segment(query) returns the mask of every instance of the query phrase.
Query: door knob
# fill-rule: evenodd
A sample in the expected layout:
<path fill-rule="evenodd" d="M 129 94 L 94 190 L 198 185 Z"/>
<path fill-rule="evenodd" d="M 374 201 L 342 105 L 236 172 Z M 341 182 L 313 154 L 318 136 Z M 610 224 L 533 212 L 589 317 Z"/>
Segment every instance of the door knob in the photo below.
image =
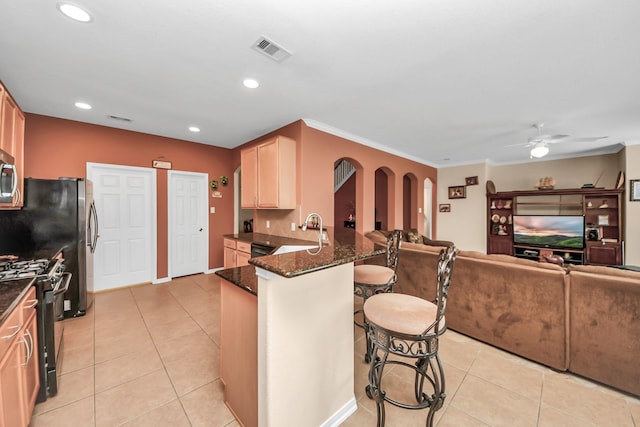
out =
<path fill-rule="evenodd" d="M 200 227 L 199 232 L 202 232 L 203 230 L 203 228 L 201 228 Z"/>

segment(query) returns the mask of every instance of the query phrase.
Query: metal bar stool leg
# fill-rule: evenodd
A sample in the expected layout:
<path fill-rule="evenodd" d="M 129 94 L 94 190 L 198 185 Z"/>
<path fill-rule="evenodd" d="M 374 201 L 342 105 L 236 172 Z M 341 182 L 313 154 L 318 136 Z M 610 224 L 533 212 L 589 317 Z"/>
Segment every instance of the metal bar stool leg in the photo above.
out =
<path fill-rule="evenodd" d="M 385 398 L 385 393 L 381 388 L 381 384 L 384 368 L 386 364 L 388 356 L 388 351 L 381 350 L 382 356 L 378 356 L 378 349 L 376 346 L 370 355 L 373 359 L 370 363 L 369 376 L 369 384 L 366 388 L 365 391 L 368 397 L 376 402 L 377 420 L 377 427 L 383 427 L 385 424 L 385 408 L 384 404 Z"/>

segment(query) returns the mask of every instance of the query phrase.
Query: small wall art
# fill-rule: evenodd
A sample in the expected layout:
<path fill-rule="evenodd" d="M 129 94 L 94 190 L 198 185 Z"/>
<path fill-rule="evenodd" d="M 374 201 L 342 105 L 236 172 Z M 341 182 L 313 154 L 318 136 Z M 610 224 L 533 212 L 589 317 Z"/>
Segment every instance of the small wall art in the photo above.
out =
<path fill-rule="evenodd" d="M 449 204 L 439 204 L 439 212 L 447 213 L 451 212 L 451 205 Z"/>
<path fill-rule="evenodd" d="M 451 199 L 455 199 L 466 198 L 466 187 L 464 186 L 452 186 L 448 187 L 448 198 Z"/>
<path fill-rule="evenodd" d="M 466 186 L 478 185 L 478 177 L 476 176 L 472 176 L 474 177 L 467 177 L 465 178 L 465 182 Z"/>
<path fill-rule="evenodd" d="M 630 201 L 640 201 L 640 179 L 633 179 L 631 180 L 630 181 Z"/>

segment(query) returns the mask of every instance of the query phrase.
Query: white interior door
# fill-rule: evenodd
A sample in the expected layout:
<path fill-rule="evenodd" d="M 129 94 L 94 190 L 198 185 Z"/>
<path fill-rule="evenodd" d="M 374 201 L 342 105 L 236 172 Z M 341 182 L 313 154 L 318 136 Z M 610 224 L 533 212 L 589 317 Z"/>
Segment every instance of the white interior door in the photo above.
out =
<path fill-rule="evenodd" d="M 94 199 L 99 220 L 99 236 L 94 254 L 94 290 L 98 291 L 154 281 L 156 277 L 157 252 L 156 245 L 156 169 L 87 163 L 87 178 L 93 181 Z"/>
<path fill-rule="evenodd" d="M 171 278 L 204 272 L 208 269 L 208 238 L 209 234 L 208 225 L 208 174 L 176 171 L 169 171 L 168 175 L 169 189 L 168 199 L 169 203 L 168 211 L 169 233 L 169 272 Z"/>

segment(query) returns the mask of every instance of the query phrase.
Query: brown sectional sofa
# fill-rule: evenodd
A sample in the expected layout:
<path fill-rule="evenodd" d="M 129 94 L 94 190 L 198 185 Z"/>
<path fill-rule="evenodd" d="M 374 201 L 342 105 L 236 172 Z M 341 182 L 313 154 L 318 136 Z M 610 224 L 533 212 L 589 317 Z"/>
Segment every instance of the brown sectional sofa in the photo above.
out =
<path fill-rule="evenodd" d="M 569 267 L 570 286 L 569 301 L 569 371 L 635 394 L 640 396 L 640 272 L 621 270 L 615 268 L 596 266 L 573 266 Z"/>
<path fill-rule="evenodd" d="M 560 371 L 567 370 L 634 394 L 640 395 L 640 291 L 640 273 L 595 266 L 573 266 L 566 268 L 553 264 L 520 259 L 506 255 L 491 255 L 470 251 L 459 251 L 455 262 L 447 306 L 447 326 L 453 330 Z M 434 298 L 437 255 L 443 242 L 435 242 L 422 237 L 425 244 L 402 242 L 395 291 L 413 295 L 430 300 Z M 385 242 L 384 232 L 371 232 L 366 236 L 377 242 Z"/>

